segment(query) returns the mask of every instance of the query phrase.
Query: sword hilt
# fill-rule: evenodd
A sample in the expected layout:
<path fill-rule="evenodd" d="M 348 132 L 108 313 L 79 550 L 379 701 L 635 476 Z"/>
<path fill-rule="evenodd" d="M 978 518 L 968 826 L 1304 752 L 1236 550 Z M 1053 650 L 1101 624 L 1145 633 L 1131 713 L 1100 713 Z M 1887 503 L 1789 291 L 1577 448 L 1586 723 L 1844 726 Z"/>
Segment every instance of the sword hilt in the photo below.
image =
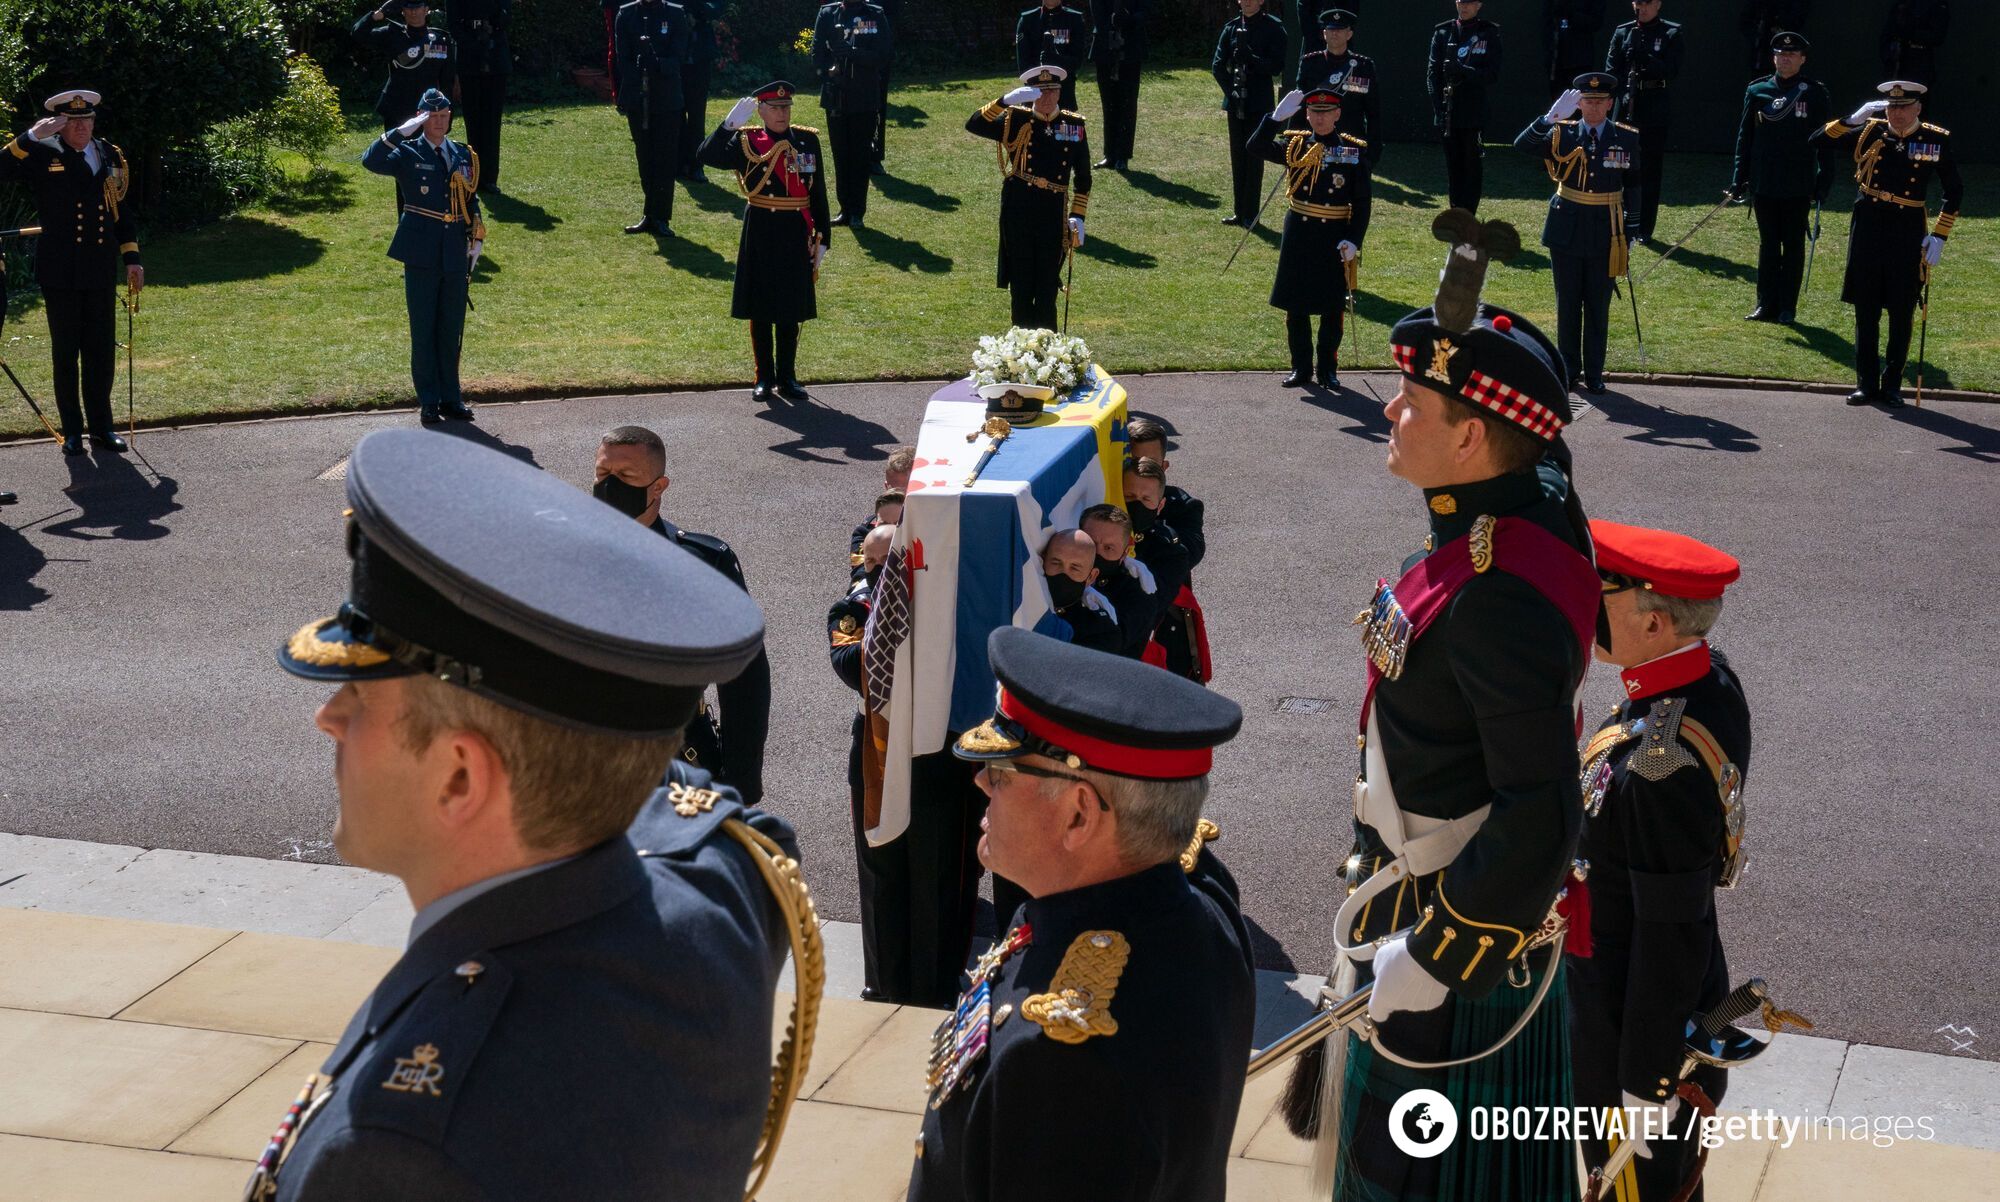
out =
<path fill-rule="evenodd" d="M 1721 1034 L 1740 1019 L 1760 1010 L 1769 997 L 1766 982 L 1760 978 L 1751 978 L 1738 987 L 1704 1015 L 1699 1024 L 1704 1032 L 1712 1036 Z"/>

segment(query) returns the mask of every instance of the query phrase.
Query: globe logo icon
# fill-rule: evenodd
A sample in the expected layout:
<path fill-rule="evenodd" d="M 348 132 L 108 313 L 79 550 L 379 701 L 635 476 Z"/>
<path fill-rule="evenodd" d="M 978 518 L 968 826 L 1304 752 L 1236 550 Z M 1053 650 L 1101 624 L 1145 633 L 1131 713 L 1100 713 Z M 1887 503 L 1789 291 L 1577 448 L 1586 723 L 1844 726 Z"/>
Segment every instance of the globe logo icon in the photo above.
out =
<path fill-rule="evenodd" d="M 1453 1102 L 1436 1090 L 1416 1089 L 1403 1094 L 1391 1108 L 1388 1123 L 1392 1140 L 1401 1151 L 1414 1158 L 1425 1159 L 1434 1157 L 1445 1151 L 1455 1139 L 1459 1121 Z"/>

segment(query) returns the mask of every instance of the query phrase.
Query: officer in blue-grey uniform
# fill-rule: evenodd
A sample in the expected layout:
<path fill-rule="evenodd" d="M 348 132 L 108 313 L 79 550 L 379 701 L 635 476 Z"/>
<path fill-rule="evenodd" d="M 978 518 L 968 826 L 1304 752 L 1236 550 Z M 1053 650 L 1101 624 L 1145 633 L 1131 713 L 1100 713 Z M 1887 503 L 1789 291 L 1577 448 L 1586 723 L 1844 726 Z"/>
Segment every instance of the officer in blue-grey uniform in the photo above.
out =
<path fill-rule="evenodd" d="M 937 1031 L 929 1069 L 930 1094 L 907 1196 L 914 1202 L 1120 1198 L 1129 1202 L 1222 1202 L 1231 1135 L 1244 1084 L 1256 1005 L 1250 946 L 1233 881 L 1205 845 L 1219 832 L 1201 816 L 1215 747 L 1237 734 L 1242 714 L 1236 703 L 1159 668 L 1005 626 L 989 636 L 989 661 L 1002 687 L 995 715 L 958 738 L 955 755 L 984 765 L 977 782 L 990 799 L 978 852 L 983 863 L 1030 894 L 971 972 L 971 985 Z"/>
<path fill-rule="evenodd" d="M 435 425 L 445 419 L 474 420 L 460 390 L 459 367 L 470 277 L 482 250 L 485 231 L 478 196 L 479 160 L 475 151 L 447 137 L 452 115 L 449 99 L 435 88 L 422 95 L 417 114 L 387 131 L 365 151 L 361 164 L 371 172 L 394 178 L 403 201 L 397 231 L 386 253 L 404 265 L 405 292 L 412 337 L 411 368 L 423 425 Z"/>
<path fill-rule="evenodd" d="M 417 911 L 407 950 L 371 994 L 268 1144 L 246 1197 L 283 1200 L 653 1198 L 738 1202 L 756 1163 L 772 1094 L 773 996 L 788 946 L 816 957 L 790 829 L 674 761 L 677 736 L 706 684 L 729 677 L 760 651 L 764 626 L 757 605 L 720 575 L 562 480 L 477 443 L 388 429 L 365 436 L 348 462 L 350 593 L 336 616 L 306 623 L 278 651 L 287 672 L 339 685 L 314 719 L 337 746 L 335 845 L 346 861 L 400 877 Z"/>
<path fill-rule="evenodd" d="M 1558 346 L 1571 374 L 1570 385 L 1594 394 L 1602 392 L 1609 306 L 1615 277 L 1628 274 L 1629 240 L 1636 235 L 1640 202 L 1638 130 L 1609 120 L 1617 78 L 1605 72 L 1586 72 L 1515 140 L 1516 147 L 1539 155 L 1557 189 L 1551 198 L 1541 240 L 1551 253 L 1558 318 Z"/>

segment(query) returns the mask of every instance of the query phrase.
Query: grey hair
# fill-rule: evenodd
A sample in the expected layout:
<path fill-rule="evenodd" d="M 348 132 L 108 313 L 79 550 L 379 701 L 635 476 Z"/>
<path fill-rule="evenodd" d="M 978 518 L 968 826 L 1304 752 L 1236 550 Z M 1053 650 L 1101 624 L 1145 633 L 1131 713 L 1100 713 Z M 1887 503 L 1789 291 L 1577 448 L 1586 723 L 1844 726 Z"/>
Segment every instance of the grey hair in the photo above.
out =
<path fill-rule="evenodd" d="M 1662 594 L 1646 587 L 1635 590 L 1637 612 L 1641 614 L 1652 612 L 1664 613 L 1678 635 L 1685 637 L 1706 637 L 1719 615 L 1724 600 L 1719 598 L 1697 600 Z"/>
<path fill-rule="evenodd" d="M 1076 773 L 1092 787 L 1117 817 L 1119 851 L 1128 861 L 1149 866 L 1178 857 L 1193 839 L 1210 786 L 1206 776 L 1180 780 L 1146 780 L 1084 769 Z M 1044 792 L 1053 796 L 1069 783 L 1058 778 L 1044 781 Z"/>

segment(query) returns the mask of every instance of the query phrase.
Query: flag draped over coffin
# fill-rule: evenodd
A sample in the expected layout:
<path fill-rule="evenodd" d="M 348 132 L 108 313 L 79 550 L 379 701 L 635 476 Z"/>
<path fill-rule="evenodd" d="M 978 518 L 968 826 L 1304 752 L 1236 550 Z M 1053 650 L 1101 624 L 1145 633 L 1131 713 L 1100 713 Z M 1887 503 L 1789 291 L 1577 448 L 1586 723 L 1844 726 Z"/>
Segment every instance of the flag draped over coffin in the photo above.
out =
<path fill-rule="evenodd" d="M 965 483 L 990 441 L 980 431 L 986 410 L 967 379 L 934 393 L 926 408 L 904 510 L 881 581 L 864 648 L 864 696 L 887 723 L 880 806 L 867 837 L 877 846 L 899 837 L 909 825 L 911 757 L 945 749 L 947 732 L 963 732 L 991 715 L 998 687 L 985 657 L 988 634 L 1002 624 L 1034 629 L 1052 616 L 1039 556 L 1051 531 L 1077 526 L 1081 511 L 1108 498 L 1122 505 L 1122 467 L 1126 438 L 1126 395 L 1117 381 L 1094 366 L 1066 403 L 1051 406 L 1031 424 L 1015 427 L 970 486 Z"/>

